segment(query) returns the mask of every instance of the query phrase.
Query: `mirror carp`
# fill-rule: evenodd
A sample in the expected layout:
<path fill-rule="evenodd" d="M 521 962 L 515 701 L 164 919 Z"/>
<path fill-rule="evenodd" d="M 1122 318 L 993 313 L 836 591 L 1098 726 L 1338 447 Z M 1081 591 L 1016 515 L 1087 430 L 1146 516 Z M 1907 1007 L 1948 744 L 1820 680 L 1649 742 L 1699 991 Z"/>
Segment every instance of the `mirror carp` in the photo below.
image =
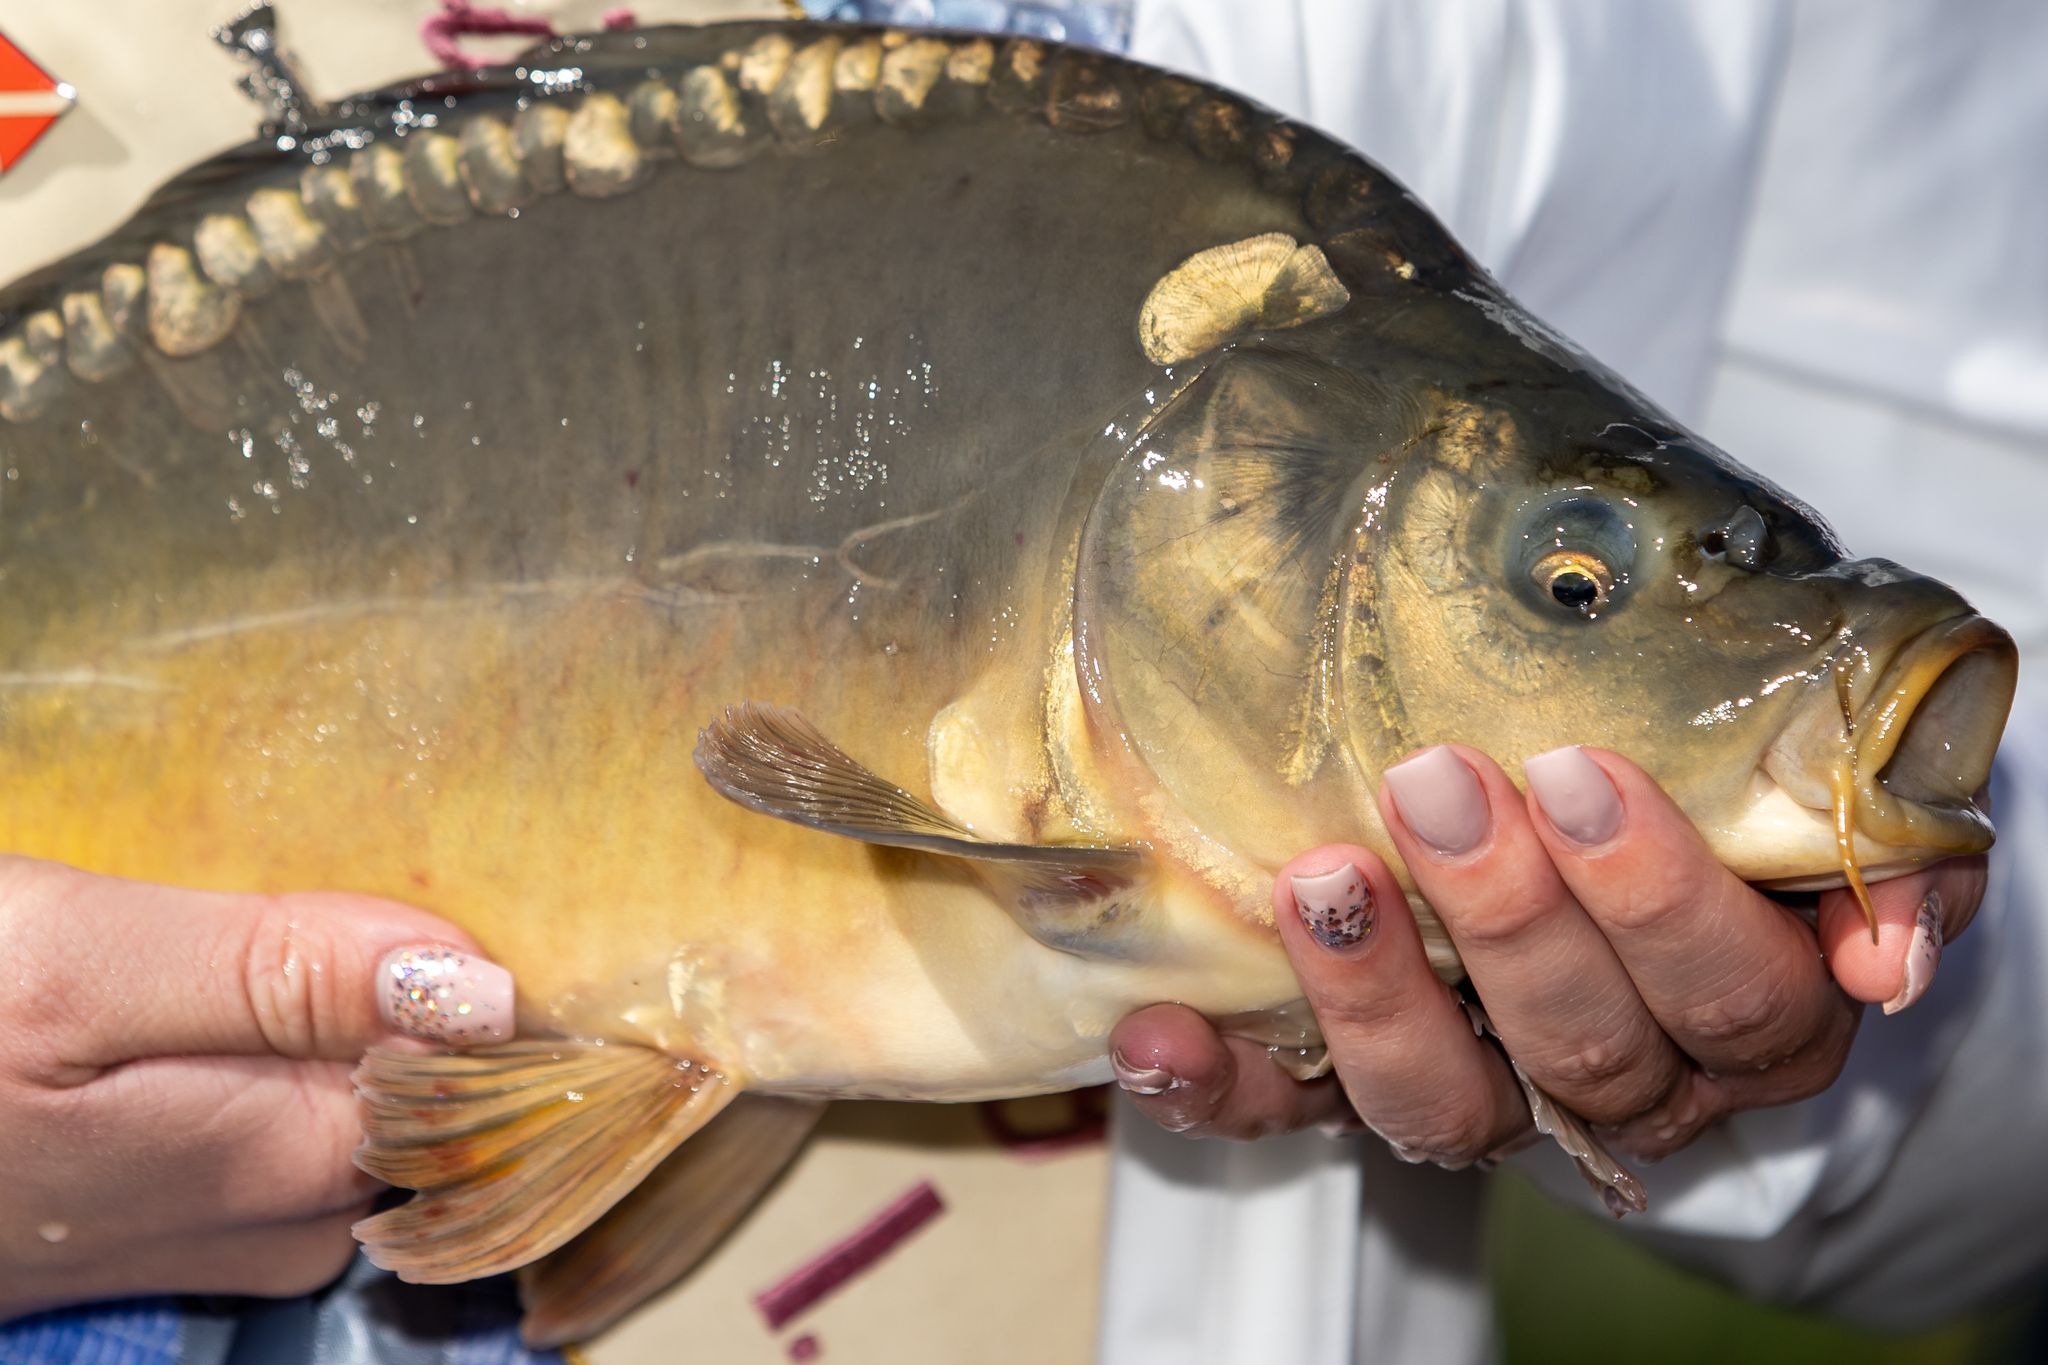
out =
<path fill-rule="evenodd" d="M 420 1194 L 358 1228 L 373 1257 L 414 1281 L 457 1281 L 525 1266 L 533 1341 L 581 1337 L 688 1267 L 775 1174 L 831 1097 L 966 1100 L 1058 1091 L 1108 1080 L 1107 1033 L 1131 1009 L 1174 999 L 1313 1068 L 1319 1040 L 1271 924 L 1271 874 L 1305 845 L 1362 840 L 1400 868 L 1371 798 L 1382 769 L 1419 745 L 1456 739 L 1505 758 L 1580 742 L 1628 752 L 1669 789 L 1731 869 L 1767 887 L 1837 887 L 1991 844 L 1978 803 L 2016 681 L 2013 642 L 1948 588 L 1884 560 L 1852 559 L 1814 512 L 1713 448 L 1515 304 L 1398 183 L 1347 148 L 1219 89 L 1102 54 L 1024 40 L 790 23 L 641 30 L 559 40 L 512 64 L 363 95 L 183 173 L 110 237 L 0 293 L 0 848 L 126 877 L 251 892 L 323 886 L 413 901 L 463 924 L 520 983 L 519 1040 L 457 1054 L 374 1052 L 361 1066 L 366 1170 Z M 1566 1113 L 1551 1126 L 1611 1203 L 1640 1207 L 1642 1188 Z M 1458 982 L 1456 948 L 1418 899 L 1433 966 Z"/>

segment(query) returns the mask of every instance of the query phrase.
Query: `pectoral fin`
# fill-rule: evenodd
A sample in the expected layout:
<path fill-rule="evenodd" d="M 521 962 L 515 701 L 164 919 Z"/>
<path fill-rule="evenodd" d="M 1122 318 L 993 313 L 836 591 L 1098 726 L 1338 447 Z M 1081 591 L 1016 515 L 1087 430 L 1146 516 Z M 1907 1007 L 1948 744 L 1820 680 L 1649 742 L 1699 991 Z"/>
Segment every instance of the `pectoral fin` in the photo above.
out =
<path fill-rule="evenodd" d="M 358 1167 L 381 1180 L 420 1191 L 410 1202 L 356 1224 L 354 1231 L 372 1261 L 411 1282 L 454 1283 L 515 1269 L 556 1249 L 594 1222 L 739 1094 L 738 1082 L 706 1066 L 643 1047 L 526 1040 L 457 1054 L 420 1054 L 373 1048 L 354 1075 L 367 1136 L 355 1155 Z"/>
<path fill-rule="evenodd" d="M 1582 1177 L 1616 1219 L 1648 1208 L 1647 1196 L 1638 1178 L 1618 1161 L 1593 1134 L 1585 1122 L 1532 1082 L 1519 1062 L 1509 1059 L 1511 1067 L 1526 1096 L 1537 1131 L 1553 1138 L 1561 1149 L 1572 1157 Z"/>
<path fill-rule="evenodd" d="M 735 1226 L 802 1147 L 826 1106 L 824 1102 L 762 1095 L 741 1095 L 696 1138 L 672 1155 L 588 1229 L 553 1254 L 519 1271 L 520 1294 L 526 1310 L 520 1333 L 527 1345 L 543 1349 L 589 1339 L 688 1272 Z"/>
<path fill-rule="evenodd" d="M 1088 908 L 1113 900 L 1143 880 L 1146 854 L 1139 848 L 1013 844 L 986 840 L 847 755 L 797 712 L 768 704 L 745 703 L 728 709 L 702 732 L 696 752 L 697 765 L 715 789 L 742 806 L 783 820 L 872 843 L 920 850 L 982 863 L 990 880 L 1010 893 L 1013 907 L 1027 931 L 1066 951 L 1076 948 L 1072 922 L 1099 922 L 1104 916 Z"/>
<path fill-rule="evenodd" d="M 1638 1178 L 1609 1152 L 1584 1121 L 1535 1084 L 1510 1053 L 1506 1057 L 1529 1105 L 1534 1126 L 1539 1133 L 1551 1137 L 1573 1160 L 1581 1176 L 1615 1218 L 1647 1210 L 1647 1196 Z M 1462 1001 L 1476 1033 L 1500 1039 L 1483 1008 L 1475 1001 L 1468 999 Z"/>

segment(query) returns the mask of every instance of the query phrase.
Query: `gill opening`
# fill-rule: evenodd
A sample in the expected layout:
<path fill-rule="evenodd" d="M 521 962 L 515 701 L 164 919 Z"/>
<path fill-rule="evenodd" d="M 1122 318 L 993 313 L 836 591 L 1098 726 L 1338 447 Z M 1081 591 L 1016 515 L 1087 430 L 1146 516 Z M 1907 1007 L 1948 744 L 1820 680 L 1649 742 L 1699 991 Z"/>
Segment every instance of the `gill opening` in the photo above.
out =
<path fill-rule="evenodd" d="M 1842 716 L 1842 745 L 1832 776 L 1831 801 L 1837 847 L 1846 882 L 1864 913 L 1873 944 L 1878 942 L 1878 929 L 1873 902 L 1855 859 L 1853 813 L 1859 777 L 1854 715 L 1846 657 L 1839 656 L 1833 672 L 1836 692 Z"/>

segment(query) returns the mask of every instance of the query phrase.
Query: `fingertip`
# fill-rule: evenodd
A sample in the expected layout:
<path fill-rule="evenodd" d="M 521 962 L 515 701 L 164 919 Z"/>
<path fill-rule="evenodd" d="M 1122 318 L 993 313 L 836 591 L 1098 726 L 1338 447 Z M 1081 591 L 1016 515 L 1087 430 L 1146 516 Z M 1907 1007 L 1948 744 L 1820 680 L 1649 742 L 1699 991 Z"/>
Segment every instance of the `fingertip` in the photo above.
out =
<path fill-rule="evenodd" d="M 1599 904 L 1629 891 L 1635 901 L 1646 888 L 1660 888 L 1660 900 L 1676 894 L 1698 902 L 1730 891 L 1739 884 L 1716 857 L 1699 830 L 1666 791 L 1637 764 L 1612 751 L 1586 746 L 1572 746 L 1523 759 L 1530 819 L 1551 859 L 1598 920 Z"/>
<path fill-rule="evenodd" d="M 485 1045 L 508 1041 L 514 1032 L 516 990 L 512 973 L 482 956 L 435 943 L 405 945 L 384 955 L 375 969 L 374 986 L 381 1016 L 388 1027 L 421 1040 L 457 1047 Z"/>
<path fill-rule="evenodd" d="M 1137 1098 L 1150 1112 L 1153 1105 L 1145 1103 L 1173 1093 L 1175 1108 L 1185 1108 L 1188 1102 L 1217 1094 L 1229 1084 L 1233 1063 L 1229 1051 L 1213 1027 L 1198 1012 L 1178 1004 L 1157 1004 L 1132 1013 L 1117 1024 L 1110 1035 L 1112 1068 L 1119 1086 Z"/>
<path fill-rule="evenodd" d="M 1910 1004 L 1926 986 L 1926 980 L 1908 981 L 1907 968 L 1916 951 L 1926 957 L 1927 947 L 1916 945 L 1924 918 L 1932 917 L 1933 955 L 1938 957 L 1940 936 L 1940 902 L 1929 875 L 1921 872 L 1869 887 L 1878 933 L 1873 943 L 1868 920 L 1852 893 L 1845 889 L 1832 890 L 1821 896 L 1815 930 L 1830 971 L 1844 992 L 1864 1004 Z M 1931 978 L 1931 964 L 1924 975 Z"/>

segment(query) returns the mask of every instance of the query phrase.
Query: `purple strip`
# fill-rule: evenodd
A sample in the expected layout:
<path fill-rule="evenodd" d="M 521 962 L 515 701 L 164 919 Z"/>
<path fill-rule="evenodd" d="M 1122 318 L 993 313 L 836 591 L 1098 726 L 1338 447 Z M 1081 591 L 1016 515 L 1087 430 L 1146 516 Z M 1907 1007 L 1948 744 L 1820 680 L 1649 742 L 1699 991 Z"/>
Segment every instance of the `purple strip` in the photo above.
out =
<path fill-rule="evenodd" d="M 943 1211 L 944 1206 L 932 1184 L 926 1180 L 904 1194 L 854 1233 L 757 1296 L 753 1299 L 771 1330 L 778 1329 L 878 1261 L 919 1228 Z"/>
<path fill-rule="evenodd" d="M 500 9 L 479 9 L 468 0 L 444 0 L 442 10 L 423 21 L 420 37 L 433 58 L 447 68 L 475 69 L 491 65 L 490 59 L 469 56 L 462 50 L 459 39 L 466 36 L 515 34 L 542 37 L 553 37 L 553 27 L 545 17 L 516 15 Z"/>

